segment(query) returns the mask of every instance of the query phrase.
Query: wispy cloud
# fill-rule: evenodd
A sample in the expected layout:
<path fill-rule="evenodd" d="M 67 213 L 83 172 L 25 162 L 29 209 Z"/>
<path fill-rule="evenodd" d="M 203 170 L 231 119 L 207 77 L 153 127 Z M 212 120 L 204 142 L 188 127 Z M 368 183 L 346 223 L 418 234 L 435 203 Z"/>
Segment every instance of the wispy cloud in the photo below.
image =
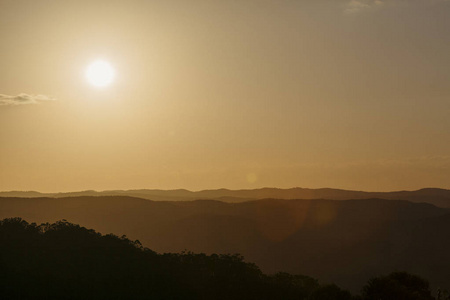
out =
<path fill-rule="evenodd" d="M 52 97 L 44 95 L 33 95 L 22 93 L 15 96 L 0 94 L 0 106 L 12 106 L 30 104 L 37 104 L 50 101 L 55 101 L 56 99 Z"/>
<path fill-rule="evenodd" d="M 379 0 L 350 0 L 346 5 L 344 12 L 350 14 L 357 13 L 365 10 L 369 10 L 373 9 L 380 8 L 385 4 L 385 1 Z"/>
<path fill-rule="evenodd" d="M 408 5 L 413 5 L 424 4 L 429 5 L 438 4 L 446 2 L 449 4 L 450 0 L 350 0 L 345 4 L 344 11 L 345 13 L 350 14 L 358 13 L 363 11 L 367 11 L 374 10 L 387 7 L 399 6 Z"/>

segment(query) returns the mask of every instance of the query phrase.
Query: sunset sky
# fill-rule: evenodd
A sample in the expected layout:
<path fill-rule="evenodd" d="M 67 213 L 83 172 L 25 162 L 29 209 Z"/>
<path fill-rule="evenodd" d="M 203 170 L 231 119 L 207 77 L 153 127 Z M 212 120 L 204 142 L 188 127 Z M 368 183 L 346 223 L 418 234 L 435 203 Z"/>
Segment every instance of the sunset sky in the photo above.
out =
<path fill-rule="evenodd" d="M 98 1 L 0 0 L 0 191 L 16 190 L 59 191 L 154 188 L 167 189 L 183 188 L 193 190 L 218 188 L 301 187 L 315 188 L 326 187 L 375 191 L 384 191 L 433 187 L 450 188 L 450 0 L 310 0 Z M 114 80 L 101 88 L 86 79 L 87 68 L 97 60 L 107 61 L 114 70 Z"/>

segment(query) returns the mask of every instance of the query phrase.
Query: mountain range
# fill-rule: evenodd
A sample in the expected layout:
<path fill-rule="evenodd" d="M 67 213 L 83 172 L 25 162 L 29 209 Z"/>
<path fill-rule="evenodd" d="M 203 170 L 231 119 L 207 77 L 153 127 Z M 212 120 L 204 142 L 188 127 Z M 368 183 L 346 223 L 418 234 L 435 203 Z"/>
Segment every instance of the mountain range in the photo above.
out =
<path fill-rule="evenodd" d="M 407 200 L 413 202 L 423 202 L 432 204 L 441 207 L 450 208 L 450 190 L 435 188 L 426 188 L 414 191 L 374 192 L 357 191 L 327 188 L 315 189 L 301 188 L 297 187 L 288 189 L 268 188 L 241 190 L 218 189 L 214 190 L 191 191 L 183 189 L 171 190 L 146 189 L 132 190 L 118 190 L 96 191 L 91 190 L 75 192 L 55 193 L 42 193 L 34 191 L 18 191 L 0 192 L 0 197 L 24 197 L 28 198 L 43 197 L 52 197 L 56 198 L 84 196 L 128 196 L 157 201 L 189 201 L 202 199 L 215 200 L 232 203 L 269 198 L 278 199 L 322 199 L 337 200 L 360 199 L 369 199 L 373 198 L 395 200 Z"/>
<path fill-rule="evenodd" d="M 398 270 L 414 273 L 429 279 L 433 287 L 449 287 L 450 269 L 450 238 L 450 210 L 427 203 L 416 203 L 404 200 L 370 199 L 335 200 L 313 199 L 304 200 L 264 199 L 234 203 L 212 200 L 178 201 L 156 201 L 126 196 L 74 196 L 57 198 L 44 197 L 32 198 L 0 197 L 0 219 L 11 217 L 21 217 L 31 222 L 53 222 L 63 219 L 98 231 L 105 234 L 127 235 L 130 239 L 138 239 L 143 245 L 161 253 L 187 250 L 199 253 L 241 253 L 247 261 L 255 263 L 265 272 L 270 273 L 281 271 L 312 276 L 325 283 L 332 282 L 356 293 L 370 277 L 385 274 Z M 233 197 L 239 193 L 225 190 L 222 195 L 227 193 Z M 254 194 L 250 191 L 245 191 L 238 195 Z M 416 193 L 431 192 L 424 189 Z"/>

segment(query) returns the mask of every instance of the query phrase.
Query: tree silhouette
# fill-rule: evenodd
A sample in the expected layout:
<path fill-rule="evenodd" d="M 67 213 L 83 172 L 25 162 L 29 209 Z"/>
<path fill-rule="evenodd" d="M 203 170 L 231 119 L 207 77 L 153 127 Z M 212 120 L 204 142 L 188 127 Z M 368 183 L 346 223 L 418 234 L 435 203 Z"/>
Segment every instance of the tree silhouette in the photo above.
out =
<path fill-rule="evenodd" d="M 220 299 L 252 299 L 259 300 L 272 299 L 299 300 L 345 300 L 358 299 L 335 285 L 320 285 L 316 279 L 307 276 L 282 273 L 267 276 L 254 264 L 245 262 L 240 254 L 198 254 L 190 252 L 159 254 L 142 246 L 140 242 L 130 240 L 125 236 L 119 237 L 112 234 L 104 235 L 64 220 L 53 223 L 31 224 L 19 218 L 11 218 L 0 221 L 0 299 Z M 363 290 L 363 299 L 429 300 L 433 299 L 427 282 L 421 278 L 404 272 L 397 272 L 386 276 L 371 279 Z"/>
<path fill-rule="evenodd" d="M 434 299 L 431 295 L 431 293 L 428 282 L 418 276 L 410 274 L 406 272 L 392 272 L 390 275 L 372 278 L 364 288 L 362 293 L 363 299 L 372 300 L 394 299 L 401 300 L 430 300 Z"/>

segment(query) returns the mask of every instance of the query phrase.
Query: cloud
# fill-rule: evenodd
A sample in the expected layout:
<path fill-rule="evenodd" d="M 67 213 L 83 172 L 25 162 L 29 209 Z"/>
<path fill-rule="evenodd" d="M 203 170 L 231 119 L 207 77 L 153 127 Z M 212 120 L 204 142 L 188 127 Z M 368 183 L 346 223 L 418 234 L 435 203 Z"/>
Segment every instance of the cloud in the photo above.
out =
<path fill-rule="evenodd" d="M 361 11 L 374 9 L 382 7 L 385 3 L 386 0 L 382 1 L 383 0 L 350 0 L 346 5 L 344 12 L 350 14 L 357 13 Z"/>
<path fill-rule="evenodd" d="M 386 7 L 391 7 L 409 5 L 418 5 L 422 4 L 431 5 L 443 3 L 447 2 L 449 4 L 450 0 L 350 0 L 345 4 L 344 11 L 345 13 L 350 14 L 358 13 L 364 11 L 374 10 Z"/>
<path fill-rule="evenodd" d="M 0 106 L 12 106 L 30 104 L 38 104 L 44 102 L 53 101 L 57 100 L 54 98 L 49 96 L 43 95 L 33 95 L 22 93 L 21 94 L 14 96 L 0 94 Z"/>

